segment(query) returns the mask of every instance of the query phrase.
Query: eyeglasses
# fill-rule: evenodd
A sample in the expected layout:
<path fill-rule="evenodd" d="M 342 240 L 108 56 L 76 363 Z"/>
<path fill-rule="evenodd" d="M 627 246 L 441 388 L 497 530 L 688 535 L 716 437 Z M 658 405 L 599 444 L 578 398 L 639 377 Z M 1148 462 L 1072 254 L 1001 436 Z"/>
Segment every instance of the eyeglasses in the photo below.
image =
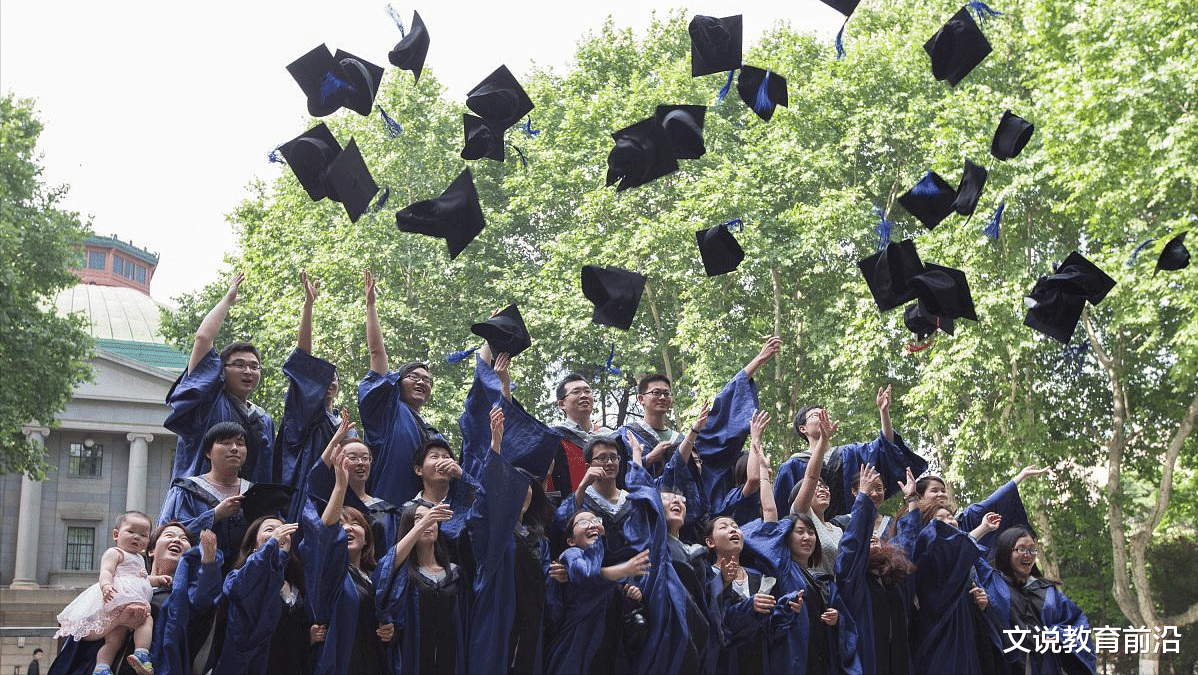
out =
<path fill-rule="evenodd" d="M 403 378 L 413 382 L 422 382 L 431 387 L 433 383 L 433 379 L 431 377 L 422 375 L 415 373 L 410 373 Z"/>
<path fill-rule="evenodd" d="M 345 461 L 352 464 L 371 464 L 371 457 L 367 455 L 359 456 L 352 456 L 348 455 L 344 457 Z"/>
<path fill-rule="evenodd" d="M 602 524 L 602 520 L 598 518 L 587 518 L 578 520 L 575 523 L 576 526 L 589 527 Z"/>
<path fill-rule="evenodd" d="M 597 456 L 592 458 L 591 463 L 594 464 L 620 464 L 620 458 L 615 455 L 605 455 L 603 456 Z"/>
<path fill-rule="evenodd" d="M 240 370 L 247 370 L 253 372 L 257 372 L 261 370 L 261 365 L 257 362 L 249 362 L 241 360 L 237 360 L 225 364 L 225 367 Z"/>
<path fill-rule="evenodd" d="M 1036 556 L 1039 552 L 1037 548 L 1016 547 L 1014 550 L 1015 553 L 1019 555 L 1027 555 Z"/>
<path fill-rule="evenodd" d="M 584 387 L 574 389 L 566 393 L 566 397 L 573 396 L 590 396 L 592 393 L 592 389 Z"/>
<path fill-rule="evenodd" d="M 666 493 L 662 493 L 662 498 L 663 502 L 677 502 L 685 504 L 686 502 L 686 496 L 676 493 L 664 492 Z"/>
<path fill-rule="evenodd" d="M 671 392 L 667 390 L 659 390 L 655 389 L 644 392 L 642 395 L 655 397 L 660 398 L 671 398 L 672 396 Z"/>

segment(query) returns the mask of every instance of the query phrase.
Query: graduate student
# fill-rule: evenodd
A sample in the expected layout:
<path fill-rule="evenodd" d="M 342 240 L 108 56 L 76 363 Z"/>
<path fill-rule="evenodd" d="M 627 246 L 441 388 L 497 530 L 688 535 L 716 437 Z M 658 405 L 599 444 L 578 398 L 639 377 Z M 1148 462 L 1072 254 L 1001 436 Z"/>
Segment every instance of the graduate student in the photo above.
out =
<path fill-rule="evenodd" d="M 372 494 L 393 504 L 403 504 L 421 489 L 419 478 L 412 473 L 413 458 L 430 440 L 441 437 L 439 432 L 423 419 L 420 412 L 433 393 L 433 380 L 426 364 L 415 362 L 404 363 L 395 371 L 389 370 L 388 356 L 376 308 L 376 281 L 368 269 L 364 274 L 364 286 L 366 309 L 366 335 L 370 358 L 370 368 L 357 388 L 363 439 L 376 454 L 368 489 Z"/>
<path fill-rule="evenodd" d="M 276 433 L 274 422 L 267 412 L 248 399 L 261 381 L 261 365 L 258 350 L 251 343 L 239 341 L 230 343 L 218 354 L 213 350 L 214 341 L 230 309 L 237 301 L 239 287 L 245 278 L 243 272 L 233 276 L 226 293 L 203 319 L 196 332 L 188 367 L 172 387 L 166 399 L 172 410 L 163 425 L 179 437 L 171 477 L 177 479 L 202 474 L 207 465 L 202 448 L 202 441 L 207 430 L 218 422 L 235 422 L 245 429 L 246 454 L 239 475 L 253 482 L 279 482 L 274 470 L 273 445 Z"/>
<path fill-rule="evenodd" d="M 372 471 L 374 453 L 356 434 L 351 431 L 340 437 L 338 443 L 327 443 L 319 459 L 310 470 L 307 481 L 307 488 L 311 497 L 322 503 L 326 502 L 334 485 L 333 456 L 339 449 L 350 467 L 349 474 L 349 487 L 345 497 L 346 503 L 365 514 L 370 522 L 374 539 L 382 547 L 389 546 L 398 538 L 398 524 L 401 508 L 368 493 L 367 488 Z M 338 419 L 345 419 L 349 411 L 343 408 Z"/>
<path fill-rule="evenodd" d="M 550 426 L 563 437 L 553 463 L 554 469 L 547 485 L 548 490 L 566 494 L 573 493 L 587 470 L 582 450 L 595 434 L 611 433 L 608 428 L 592 419 L 594 411 L 594 397 L 592 389 L 586 377 L 579 372 L 568 374 L 555 388 L 556 407 L 562 412 L 564 419 Z"/>
<path fill-rule="evenodd" d="M 982 501 L 969 506 L 955 516 L 962 530 L 970 531 L 982 524 L 984 516 L 989 513 L 998 513 L 1002 519 L 1001 529 L 988 532 L 978 543 L 988 549 L 992 548 L 997 536 L 1003 528 L 1013 526 L 1030 526 L 1030 522 L 1019 493 L 1018 487 L 1026 478 L 1052 473 L 1049 468 L 1037 468 L 1030 466 L 1023 468 L 1017 475 L 997 489 Z M 933 505 L 950 508 L 949 494 L 944 479 L 931 474 L 918 478 L 916 488 L 919 499 L 917 507 L 922 511 Z"/>
<path fill-rule="evenodd" d="M 821 554 L 813 557 L 815 567 L 820 573 L 830 576 L 834 575 L 834 564 L 839 551 L 839 545 L 844 529 L 826 519 L 831 500 L 831 491 L 821 475 L 821 469 L 833 435 L 838 425 L 830 420 L 826 410 L 818 410 L 812 422 L 820 427 L 810 448 L 810 452 L 801 482 L 793 488 L 790 510 L 791 515 L 806 515 L 818 538 Z"/>

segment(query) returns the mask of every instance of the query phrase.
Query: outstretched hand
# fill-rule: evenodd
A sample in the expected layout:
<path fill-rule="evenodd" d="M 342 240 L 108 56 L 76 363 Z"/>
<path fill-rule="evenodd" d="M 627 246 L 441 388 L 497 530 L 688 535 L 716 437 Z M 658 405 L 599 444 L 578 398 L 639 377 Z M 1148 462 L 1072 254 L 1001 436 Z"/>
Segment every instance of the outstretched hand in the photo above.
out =
<path fill-rule="evenodd" d="M 497 454 L 501 453 L 501 447 L 504 430 L 504 414 L 501 407 L 495 405 L 490 412 L 491 448 Z"/>
<path fill-rule="evenodd" d="M 371 271 L 368 269 L 363 272 L 365 300 L 367 307 L 373 307 L 376 300 L 376 282 Z"/>
<path fill-rule="evenodd" d="M 305 304 L 311 306 L 317 299 L 320 282 L 315 280 L 311 280 L 307 274 L 306 270 L 301 269 L 301 280 L 305 295 Z"/>
<path fill-rule="evenodd" d="M 859 469 L 858 488 L 858 494 L 867 494 L 868 487 L 872 485 L 874 481 L 879 479 L 880 475 L 873 465 L 867 464 L 861 464 Z"/>
<path fill-rule="evenodd" d="M 880 412 L 888 413 L 890 408 L 892 391 L 892 385 L 887 385 L 884 387 L 880 387 L 876 397 L 876 405 Z"/>
<path fill-rule="evenodd" d="M 917 486 L 917 481 L 912 472 L 910 467 L 906 467 L 906 480 L 897 482 L 904 496 L 904 500 L 910 502 L 918 499 Z"/>
<path fill-rule="evenodd" d="M 238 272 L 232 277 L 228 288 L 224 296 L 224 300 L 230 305 L 236 304 L 238 297 L 238 293 L 239 287 L 245 278 L 245 274 L 242 272 Z"/>
<path fill-rule="evenodd" d="M 1051 469 L 1047 467 L 1039 469 L 1032 466 L 1029 466 L 1022 469 L 1018 475 L 1013 479 L 1016 484 L 1020 483 L 1028 477 L 1037 476 L 1045 474 L 1048 474 L 1049 478 L 1054 478 Z"/>
<path fill-rule="evenodd" d="M 764 431 L 771 419 L 769 413 L 763 410 L 755 410 L 750 421 L 750 434 L 751 442 L 759 445 Z"/>

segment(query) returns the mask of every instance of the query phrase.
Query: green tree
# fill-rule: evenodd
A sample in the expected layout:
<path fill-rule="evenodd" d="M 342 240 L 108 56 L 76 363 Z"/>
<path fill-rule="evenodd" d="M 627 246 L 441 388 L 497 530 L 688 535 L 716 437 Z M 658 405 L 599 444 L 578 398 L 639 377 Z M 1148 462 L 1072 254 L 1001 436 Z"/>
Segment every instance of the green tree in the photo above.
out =
<path fill-rule="evenodd" d="M 40 448 L 28 442 L 20 428 L 29 423 L 53 424 L 55 416 L 70 398 L 74 387 L 89 378 L 92 343 L 80 316 L 58 316 L 52 304 L 56 292 L 77 282 L 67 267 L 78 265 L 82 241 L 88 233 L 76 214 L 56 208 L 67 188 L 46 186 L 41 180 L 42 168 L 35 150 L 42 125 L 35 117 L 32 101 L 16 99 L 11 93 L 0 99 L 0 250 L 5 263 L 0 269 L 0 370 L 5 375 L 0 395 L 0 473 L 22 472 L 39 479 L 48 467 Z"/>

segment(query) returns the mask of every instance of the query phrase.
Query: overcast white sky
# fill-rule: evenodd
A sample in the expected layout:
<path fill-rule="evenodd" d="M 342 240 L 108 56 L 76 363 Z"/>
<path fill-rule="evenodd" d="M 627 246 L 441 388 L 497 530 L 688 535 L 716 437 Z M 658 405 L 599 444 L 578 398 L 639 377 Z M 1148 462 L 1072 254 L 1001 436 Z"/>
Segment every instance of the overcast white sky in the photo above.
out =
<path fill-rule="evenodd" d="M 270 149 L 303 130 L 307 121 L 304 97 L 284 66 L 320 43 L 345 50 L 389 69 L 386 55 L 400 37 L 381 0 L 215 0 L 187 3 L 140 0 L 1 0 L 0 5 L 0 90 L 35 100 L 44 128 L 40 144 L 47 183 L 71 186 L 64 207 L 91 217 L 97 234 L 114 235 L 161 255 L 151 294 L 162 302 L 214 280 L 224 255 L 237 244 L 225 217 L 242 198 L 254 177 L 273 179 L 284 167 L 265 161 Z M 652 12 L 682 6 L 689 14 L 744 15 L 746 49 L 780 19 L 831 39 L 844 18 L 818 0 L 663 2 L 652 0 L 474 2 L 470 0 L 447 0 L 413 5 L 393 0 L 407 27 L 414 9 L 421 13 L 432 39 L 426 65 L 446 87 L 449 97 L 464 100 L 466 91 L 502 63 L 521 78 L 532 63 L 561 70 L 569 68 L 577 40 L 612 16 L 618 24 L 643 32 Z"/>

